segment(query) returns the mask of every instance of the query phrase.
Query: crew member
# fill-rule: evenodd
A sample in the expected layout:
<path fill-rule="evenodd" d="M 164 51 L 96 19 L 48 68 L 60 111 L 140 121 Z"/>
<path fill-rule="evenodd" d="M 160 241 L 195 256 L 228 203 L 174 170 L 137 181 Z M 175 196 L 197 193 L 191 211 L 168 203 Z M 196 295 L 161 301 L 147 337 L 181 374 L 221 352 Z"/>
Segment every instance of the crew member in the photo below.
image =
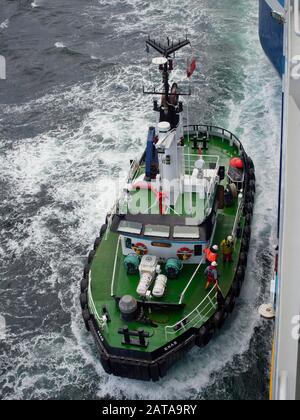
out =
<path fill-rule="evenodd" d="M 205 275 L 207 279 L 206 286 L 206 290 L 213 286 L 218 285 L 218 274 L 217 267 L 218 265 L 216 261 L 212 262 L 210 266 L 208 266 L 204 272 L 204 276 Z"/>
<path fill-rule="evenodd" d="M 226 240 L 225 238 L 221 243 L 221 247 L 223 255 L 223 261 L 224 263 L 229 262 L 229 263 L 233 262 L 232 255 L 233 255 L 234 247 L 234 241 L 232 236 L 228 236 Z"/>
<path fill-rule="evenodd" d="M 202 150 L 200 147 L 198 151 L 199 158 L 195 163 L 195 167 L 198 171 L 198 176 L 196 176 L 200 179 L 202 179 L 204 175 L 204 170 L 205 162 L 202 155 Z"/>
<path fill-rule="evenodd" d="M 212 247 L 204 249 L 204 253 L 206 257 L 206 261 L 209 265 L 210 264 L 213 262 L 217 262 L 219 256 L 218 253 L 219 248 L 218 245 L 213 245 Z"/>

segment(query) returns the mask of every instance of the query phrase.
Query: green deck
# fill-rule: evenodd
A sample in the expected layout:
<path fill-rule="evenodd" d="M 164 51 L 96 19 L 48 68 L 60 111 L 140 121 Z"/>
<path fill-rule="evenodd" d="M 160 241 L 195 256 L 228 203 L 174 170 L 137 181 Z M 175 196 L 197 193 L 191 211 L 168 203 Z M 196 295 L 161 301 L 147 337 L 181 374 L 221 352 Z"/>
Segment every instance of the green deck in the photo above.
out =
<path fill-rule="evenodd" d="M 117 333 L 118 329 L 124 327 L 125 323 L 121 319 L 119 309 L 111 293 L 114 265 L 119 236 L 117 233 L 108 232 L 98 249 L 91 268 L 91 294 L 89 298 L 91 311 L 94 312 L 91 306 L 91 300 L 97 312 L 101 317 L 103 305 L 107 307 L 112 321 L 108 325 L 102 332 L 111 347 L 136 349 L 136 347 L 122 345 L 123 336 Z M 141 352 L 151 352 L 161 347 L 176 338 L 176 334 L 166 336 L 164 327 L 174 325 L 191 313 L 207 296 L 203 272 L 206 267 L 202 266 L 190 286 L 184 298 L 184 309 L 153 311 L 148 316 L 159 326 L 155 328 L 135 322 L 127 324 L 131 331 L 141 327 L 150 334 L 149 345 L 146 349 L 138 348 Z M 128 293 L 138 299 L 136 290 L 139 280 L 139 276 L 128 276 L 124 268 L 122 250 L 120 245 L 117 260 L 113 294 L 120 297 Z M 168 281 L 166 296 L 156 301 L 172 303 L 179 303 L 180 296 L 197 267 L 196 265 L 185 265 L 178 279 Z M 235 218 L 237 204 L 233 207 L 219 210 L 213 243 L 218 244 L 231 233 Z M 240 249 L 240 240 L 236 244 L 233 263 L 223 264 L 220 256 L 218 269 L 220 276 L 220 285 L 223 295 L 227 295 L 231 287 L 238 260 Z M 230 147 L 229 142 L 213 137 L 209 143 L 209 149 L 206 154 L 220 156 L 220 165 L 225 165 L 227 170 L 230 158 L 239 155 L 236 147 Z M 208 314 L 208 318 L 202 320 L 202 324 L 216 312 L 213 307 Z"/>

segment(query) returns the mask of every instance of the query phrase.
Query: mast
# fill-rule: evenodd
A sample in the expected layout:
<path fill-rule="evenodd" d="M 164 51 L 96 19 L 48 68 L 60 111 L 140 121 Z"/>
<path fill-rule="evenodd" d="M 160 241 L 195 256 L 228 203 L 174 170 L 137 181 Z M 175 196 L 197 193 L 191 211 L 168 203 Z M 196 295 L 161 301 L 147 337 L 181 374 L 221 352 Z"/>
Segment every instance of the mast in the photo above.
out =
<path fill-rule="evenodd" d="M 160 69 L 162 70 L 162 75 L 164 88 L 164 92 L 143 92 L 149 94 L 163 94 L 167 102 L 169 101 L 169 94 L 170 90 L 169 79 L 169 74 L 171 70 L 170 65 L 171 60 L 172 62 L 172 54 L 174 54 L 181 49 L 186 46 L 191 44 L 187 37 L 184 41 L 180 40 L 175 43 L 168 38 L 167 39 L 167 44 L 162 44 L 153 39 L 149 37 L 146 42 L 147 48 L 151 47 L 152 48 L 159 53 L 162 57 L 166 59 L 165 63 L 160 65 Z"/>

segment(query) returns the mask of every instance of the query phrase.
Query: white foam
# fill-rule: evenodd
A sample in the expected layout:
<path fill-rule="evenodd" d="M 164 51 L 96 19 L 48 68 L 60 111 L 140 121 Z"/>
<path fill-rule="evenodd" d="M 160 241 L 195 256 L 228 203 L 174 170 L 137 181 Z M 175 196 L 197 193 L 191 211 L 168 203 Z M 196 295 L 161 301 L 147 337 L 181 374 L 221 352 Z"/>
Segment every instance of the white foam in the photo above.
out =
<path fill-rule="evenodd" d="M 63 49 L 67 47 L 66 46 L 64 43 L 60 42 L 56 42 L 55 45 L 55 47 L 59 49 Z"/>
<path fill-rule="evenodd" d="M 9 24 L 9 19 L 7 19 L 1 23 L 0 24 L 0 30 L 3 30 L 8 28 Z"/>

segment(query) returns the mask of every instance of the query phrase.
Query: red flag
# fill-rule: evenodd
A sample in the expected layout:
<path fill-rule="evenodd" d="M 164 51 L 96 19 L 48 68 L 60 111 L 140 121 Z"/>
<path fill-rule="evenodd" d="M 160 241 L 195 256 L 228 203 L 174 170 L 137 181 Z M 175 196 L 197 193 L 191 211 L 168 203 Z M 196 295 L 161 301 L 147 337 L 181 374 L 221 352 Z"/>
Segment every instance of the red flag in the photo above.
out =
<path fill-rule="evenodd" d="M 189 59 L 188 58 L 187 67 L 187 77 L 190 78 L 193 74 L 195 71 L 197 67 L 196 59 L 194 55 Z"/>

